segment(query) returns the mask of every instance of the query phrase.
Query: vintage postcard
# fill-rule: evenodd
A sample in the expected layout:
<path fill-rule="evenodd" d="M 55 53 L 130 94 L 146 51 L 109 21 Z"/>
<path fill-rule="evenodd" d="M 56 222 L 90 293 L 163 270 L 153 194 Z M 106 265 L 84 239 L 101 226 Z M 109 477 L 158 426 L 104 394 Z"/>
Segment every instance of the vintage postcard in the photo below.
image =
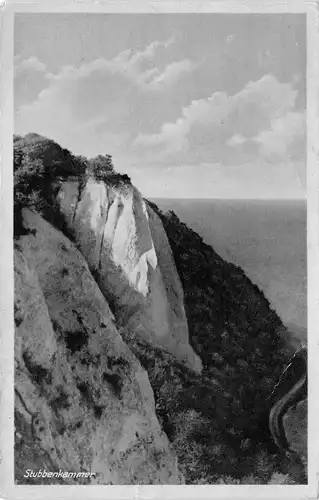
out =
<path fill-rule="evenodd" d="M 318 9 L 317 2 L 260 1 L 204 2 L 136 1 L 3 2 L 1 9 L 1 295 L 2 358 L 1 417 L 1 495 L 7 499 L 125 498 L 129 499 L 258 498 L 315 499 L 318 495 L 318 326 L 319 322 Z"/>

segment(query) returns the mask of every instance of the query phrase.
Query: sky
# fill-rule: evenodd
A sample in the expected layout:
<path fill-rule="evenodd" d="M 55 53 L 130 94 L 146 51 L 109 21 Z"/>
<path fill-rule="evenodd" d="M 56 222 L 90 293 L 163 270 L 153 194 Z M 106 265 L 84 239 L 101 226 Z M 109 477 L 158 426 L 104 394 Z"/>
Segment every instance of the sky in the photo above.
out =
<path fill-rule="evenodd" d="M 144 196 L 171 198 L 305 198 L 306 180 L 306 23 L 304 14 L 36 14 L 15 14 L 14 95 L 15 133 L 23 135 L 29 132 L 35 132 L 53 139 L 76 155 L 91 157 L 101 154 L 112 154 L 115 170 L 128 174 Z"/>

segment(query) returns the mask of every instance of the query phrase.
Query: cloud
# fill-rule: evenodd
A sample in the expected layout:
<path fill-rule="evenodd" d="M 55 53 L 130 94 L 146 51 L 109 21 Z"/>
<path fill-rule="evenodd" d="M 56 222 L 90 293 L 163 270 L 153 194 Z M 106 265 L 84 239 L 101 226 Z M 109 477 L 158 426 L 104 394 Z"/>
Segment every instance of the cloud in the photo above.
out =
<path fill-rule="evenodd" d="M 35 100 L 42 89 L 48 85 L 47 76 L 47 69 L 45 64 L 36 57 L 32 56 L 28 58 L 24 58 L 20 56 L 15 56 L 14 61 L 14 83 L 15 97 L 14 101 L 15 109 L 19 108 L 23 104 L 31 102 Z"/>
<path fill-rule="evenodd" d="M 19 55 L 14 57 L 14 67 L 15 77 L 20 76 L 22 73 L 27 72 L 46 72 L 46 65 L 36 57 L 32 56 L 26 59 L 23 58 Z"/>
<path fill-rule="evenodd" d="M 129 135 L 135 134 L 145 127 L 149 128 L 150 121 L 155 119 L 151 106 L 146 105 L 152 98 L 153 92 L 156 104 L 167 101 L 163 89 L 170 89 L 181 75 L 192 71 L 197 63 L 186 59 L 168 63 L 159 69 L 156 64 L 157 50 L 165 50 L 175 41 L 171 38 L 163 41 L 155 41 L 140 51 L 125 50 L 110 60 L 102 58 L 96 59 L 77 67 L 71 65 L 62 67 L 58 73 L 44 73 L 41 81 L 38 71 L 43 66 L 33 57 L 27 62 L 16 60 L 17 65 L 30 68 L 34 67 L 37 71 L 30 71 L 30 80 L 21 79 L 18 75 L 15 81 L 16 107 L 16 131 L 23 134 L 31 131 L 35 131 L 48 135 L 58 141 L 69 142 L 69 147 L 84 154 L 91 154 L 94 144 L 102 152 L 108 148 L 108 138 L 112 138 L 110 147 L 111 151 L 123 145 L 124 139 L 129 141 Z M 162 59 L 166 56 L 164 51 Z"/>
<path fill-rule="evenodd" d="M 165 41 L 155 41 L 146 46 L 144 50 L 135 52 L 129 49 L 122 52 L 112 59 L 98 58 L 77 68 L 70 66 L 66 66 L 57 74 L 50 74 L 49 77 L 52 81 L 59 81 L 68 78 L 85 78 L 97 73 L 111 75 L 119 75 L 145 90 L 158 90 L 174 83 L 182 73 L 191 72 L 197 67 L 197 63 L 189 60 L 185 59 L 168 64 L 161 70 L 155 66 L 149 67 L 156 56 L 157 52 L 160 48 L 167 48 L 174 42 L 173 37 Z"/>
<path fill-rule="evenodd" d="M 241 145 L 247 142 L 247 138 L 246 138 L 239 134 L 235 134 L 228 140 L 226 144 L 229 146 L 233 147 Z"/>
<path fill-rule="evenodd" d="M 122 53 L 123 54 L 131 54 L 131 62 L 134 64 L 139 64 L 147 60 L 151 60 L 155 57 L 156 51 L 160 48 L 167 48 L 174 43 L 174 38 L 172 37 L 167 40 L 161 41 L 154 41 L 147 46 L 146 46 L 144 50 L 136 52 L 137 53 L 133 54 L 131 49 Z M 119 57 L 121 59 L 121 53 Z"/>
<path fill-rule="evenodd" d="M 261 154 L 265 157 L 283 158 L 291 153 L 291 147 L 296 146 L 295 140 L 296 142 L 297 139 L 300 146 L 299 151 L 296 151 L 296 147 L 294 149 L 295 155 L 299 153 L 305 152 L 305 142 L 306 120 L 305 112 L 288 112 L 287 114 L 272 121 L 270 129 L 261 131 L 252 139 L 259 145 Z"/>
<path fill-rule="evenodd" d="M 154 41 L 142 51 L 134 53 L 130 50 L 123 52 L 111 62 L 112 69 L 121 73 L 131 79 L 131 80 L 145 89 L 152 90 L 157 90 L 161 88 L 174 83 L 179 78 L 181 74 L 193 71 L 196 68 L 197 64 L 187 59 L 172 62 L 166 66 L 161 70 L 156 67 L 146 68 L 142 65 L 153 60 L 159 48 L 168 48 L 174 41 L 173 37 L 165 41 Z"/>
<path fill-rule="evenodd" d="M 120 135 L 115 132 L 108 126 L 106 131 L 103 126 L 108 119 L 101 116 L 91 117 L 85 121 L 85 119 L 79 120 L 74 117 L 72 110 L 67 104 L 62 102 L 60 95 L 51 88 L 41 93 L 41 98 L 34 103 L 21 107 L 17 116 L 17 128 L 16 132 L 22 135 L 32 131 L 51 138 L 58 142 L 61 146 L 66 147 L 71 150 L 74 154 L 82 154 L 86 156 L 94 156 L 98 153 L 112 153 L 118 149 L 123 149 L 127 138 L 125 131 Z M 101 127 L 102 131 L 98 132 Z"/>
<path fill-rule="evenodd" d="M 163 72 L 161 74 L 158 70 L 152 74 L 153 78 L 149 83 L 150 87 L 156 88 L 157 85 L 171 85 L 184 73 L 193 71 L 197 65 L 197 64 L 186 59 L 180 61 L 174 62 L 166 66 Z"/>
<path fill-rule="evenodd" d="M 135 141 L 136 146 L 161 150 L 161 154 L 174 155 L 183 161 L 180 156 L 184 154 L 188 161 L 193 156 L 194 161 L 198 161 L 200 156 L 201 161 L 226 161 L 229 156 L 229 150 L 226 146 L 240 146 L 245 144 L 245 154 L 254 154 L 258 144 L 274 141 L 274 135 L 279 133 L 281 137 L 285 134 L 281 129 L 282 120 L 294 110 L 297 94 L 291 83 L 281 83 L 273 75 L 265 75 L 260 80 L 248 82 L 242 90 L 233 95 L 229 95 L 225 92 L 215 92 L 209 97 L 205 99 L 194 100 L 187 106 L 183 108 L 180 117 L 174 122 L 163 123 L 158 133 L 146 134 L 140 134 Z M 259 132 L 271 128 L 272 139 L 269 135 L 258 136 Z M 294 122 L 294 130 L 302 124 Z"/>

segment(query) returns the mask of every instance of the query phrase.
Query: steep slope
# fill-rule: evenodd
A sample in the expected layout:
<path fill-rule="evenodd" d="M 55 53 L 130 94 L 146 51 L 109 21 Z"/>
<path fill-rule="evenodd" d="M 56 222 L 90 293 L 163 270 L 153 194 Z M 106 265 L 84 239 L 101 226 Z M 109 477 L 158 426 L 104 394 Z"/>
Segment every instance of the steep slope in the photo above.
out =
<path fill-rule="evenodd" d="M 179 484 L 183 477 L 178 473 L 176 459 L 156 418 L 153 394 L 146 373 L 125 344 L 113 324 L 113 315 L 93 278 L 83 257 L 71 242 L 36 213 L 25 210 L 23 214 L 24 225 L 27 233 L 19 239 L 15 255 L 15 268 L 16 374 L 15 379 L 16 401 L 15 407 L 16 447 L 16 480 L 20 483 L 33 481 L 22 478 L 26 470 L 44 468 L 50 471 L 95 472 L 95 476 L 79 479 L 55 479 L 55 482 L 94 484 Z M 35 484 L 48 484 L 48 479 L 33 479 Z"/>
<path fill-rule="evenodd" d="M 191 342 L 201 356 L 206 370 L 213 367 L 222 368 L 235 363 L 244 376 L 258 372 L 260 378 L 260 388 L 266 392 L 273 387 L 271 381 L 263 378 L 267 375 L 272 377 L 281 373 L 282 361 L 290 356 L 290 350 L 279 333 L 284 328 L 280 319 L 258 287 L 251 282 L 240 268 L 225 261 L 193 231 L 180 221 L 174 213 L 163 214 L 154 204 L 149 203 L 152 210 L 156 211 L 161 219 L 173 253 L 177 269 L 183 285 L 186 311 L 189 324 Z M 236 388 L 236 382 L 229 373 L 231 386 Z"/>
<path fill-rule="evenodd" d="M 276 470 L 286 475 L 289 470 L 289 464 L 277 456 L 269 433 L 268 418 L 270 409 L 278 396 L 275 387 L 296 348 L 287 343 L 287 333 L 281 321 L 261 291 L 251 282 L 240 268 L 223 260 L 195 233 L 184 224 L 171 212 L 164 214 L 153 203 L 147 202 L 150 209 L 158 214 L 167 235 L 184 291 L 185 307 L 189 327 L 190 343 L 201 357 L 204 366 L 201 378 L 193 382 L 196 388 L 189 390 L 189 378 L 181 377 L 176 373 L 171 379 L 171 385 L 181 386 L 175 391 L 167 388 L 165 375 L 161 371 L 159 361 L 156 366 L 144 348 L 137 347 L 135 351 L 147 368 L 157 403 L 166 422 L 170 422 L 169 429 L 179 457 L 179 462 L 185 469 L 186 477 L 210 477 L 214 483 L 221 474 L 230 475 L 241 480 L 252 474 L 258 477 L 257 482 L 266 483 Z M 222 388 L 222 394 L 216 399 L 207 381 L 215 380 Z M 209 472 L 199 475 L 198 470 L 204 470 L 209 462 Z M 181 401 L 178 395 L 188 393 L 188 397 Z M 190 409 L 196 410 L 196 414 L 189 415 Z M 194 462 L 198 471 L 193 473 Z"/>

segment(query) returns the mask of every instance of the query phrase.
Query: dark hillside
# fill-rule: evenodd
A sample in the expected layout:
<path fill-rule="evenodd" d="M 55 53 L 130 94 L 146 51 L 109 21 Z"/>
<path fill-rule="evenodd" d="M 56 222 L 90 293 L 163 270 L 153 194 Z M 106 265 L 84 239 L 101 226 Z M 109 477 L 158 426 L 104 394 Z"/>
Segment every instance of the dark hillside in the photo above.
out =
<path fill-rule="evenodd" d="M 268 415 L 273 402 L 273 389 L 290 358 L 290 351 L 279 333 L 284 328 L 280 319 L 258 287 L 252 283 L 240 268 L 225 261 L 193 231 L 183 224 L 173 212 L 163 214 L 154 203 L 148 203 L 160 216 L 170 242 L 178 272 L 183 284 L 186 314 L 188 319 L 191 345 L 201 357 L 204 364 L 204 372 L 192 389 L 180 381 L 184 389 L 176 392 L 171 381 L 171 389 L 167 389 L 168 382 L 163 386 L 159 383 L 155 392 L 167 412 L 166 419 L 176 421 L 175 414 L 170 408 L 172 403 L 184 405 L 182 412 L 197 411 L 194 428 L 186 415 L 184 424 L 190 426 L 195 445 L 205 442 L 204 448 L 189 453 L 195 453 L 203 468 L 208 455 L 217 467 L 218 458 L 214 452 L 217 443 L 221 448 L 226 447 L 219 457 L 219 473 L 239 478 L 251 473 L 258 462 L 255 454 L 263 456 L 261 468 L 264 472 L 253 472 L 264 483 L 278 467 L 283 473 L 287 464 L 277 462 L 276 450 L 273 446 L 268 427 Z M 222 389 L 218 402 L 213 400 L 206 381 L 217 381 Z M 157 377 L 149 370 L 153 386 Z M 172 434 L 179 432 L 173 425 Z"/>

